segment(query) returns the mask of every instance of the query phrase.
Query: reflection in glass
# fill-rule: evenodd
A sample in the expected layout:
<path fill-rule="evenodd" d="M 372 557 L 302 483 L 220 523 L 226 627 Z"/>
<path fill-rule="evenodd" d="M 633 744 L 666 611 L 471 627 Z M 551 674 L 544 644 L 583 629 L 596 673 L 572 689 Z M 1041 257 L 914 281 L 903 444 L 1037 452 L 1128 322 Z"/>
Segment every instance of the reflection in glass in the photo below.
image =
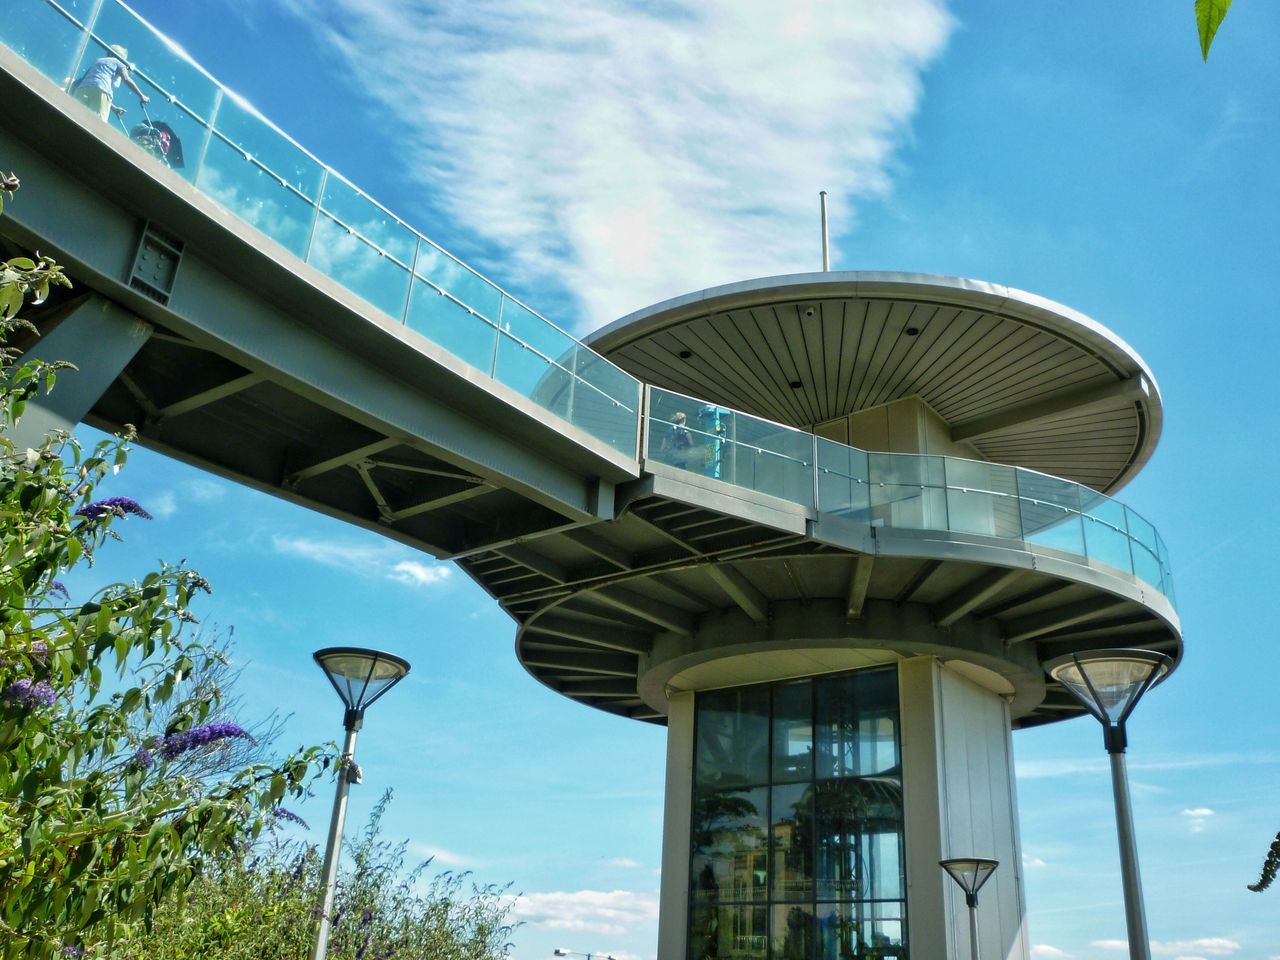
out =
<path fill-rule="evenodd" d="M 10 12 L 0 16 L 0 41 L 55 83 L 65 88 L 78 73 L 73 74 L 73 60 L 84 36 L 84 31 L 56 9 L 44 3 L 32 4 L 19 15 Z"/>
<path fill-rule="evenodd" d="M 772 810 L 770 826 L 772 875 L 771 897 L 775 900 L 812 900 L 814 892 L 814 843 L 813 786 L 807 783 L 775 786 L 772 791 Z"/>
<path fill-rule="evenodd" d="M 817 919 L 814 906 L 810 903 L 779 903 L 772 907 L 772 918 L 771 957 L 775 960 L 812 960 L 818 945 Z"/>
<path fill-rule="evenodd" d="M 775 960 L 906 958 L 902 925 L 906 896 L 896 668 L 888 667 L 700 693 L 696 704 L 693 821 L 691 840 L 690 957 L 739 956 Z"/>
<path fill-rule="evenodd" d="M 309 201 L 284 185 L 234 147 L 216 135 L 211 140 L 197 178 L 197 186 L 209 196 L 299 257 L 305 256 L 315 210 Z"/>
<path fill-rule="evenodd" d="M 767 783 L 769 778 L 769 688 L 765 685 L 708 692 L 699 696 L 696 744 L 696 786 L 701 787 L 720 787 Z"/>
<path fill-rule="evenodd" d="M 410 278 L 409 270 L 383 254 L 364 239 L 323 213 L 316 221 L 315 230 L 306 259 L 319 270 L 385 313 L 398 320 L 403 317 Z"/>
<path fill-rule="evenodd" d="M 110 1 L 103 4 L 94 27 L 94 33 L 104 46 L 119 45 L 126 48 L 135 81 L 147 80 L 162 90 L 164 98 L 173 97 L 202 120 L 210 118 L 218 86 L 187 58 L 179 53 L 168 43 L 123 7 Z M 143 90 L 153 97 L 149 110 L 160 105 L 156 96 L 144 86 Z M 116 98 L 119 105 L 128 106 L 132 95 Z M 86 53 L 86 57 L 97 57 L 103 54 Z"/>
<path fill-rule="evenodd" d="M 694 899 L 700 902 L 765 900 L 766 894 L 768 854 L 766 836 L 767 788 L 760 788 L 699 793 L 695 798 L 691 858 L 691 883 Z"/>
<path fill-rule="evenodd" d="M 696 960 L 764 960 L 767 956 L 767 908 L 763 905 L 713 905 L 695 906 L 691 912 L 691 932 L 690 957 Z"/>
<path fill-rule="evenodd" d="M 408 326 L 460 359 L 488 375 L 492 374 L 497 330 L 495 326 L 423 281 L 415 278 L 406 321 Z"/>
<path fill-rule="evenodd" d="M 777 783 L 811 779 L 813 775 L 813 708 L 812 681 L 776 685 L 773 690 L 772 778 Z"/>

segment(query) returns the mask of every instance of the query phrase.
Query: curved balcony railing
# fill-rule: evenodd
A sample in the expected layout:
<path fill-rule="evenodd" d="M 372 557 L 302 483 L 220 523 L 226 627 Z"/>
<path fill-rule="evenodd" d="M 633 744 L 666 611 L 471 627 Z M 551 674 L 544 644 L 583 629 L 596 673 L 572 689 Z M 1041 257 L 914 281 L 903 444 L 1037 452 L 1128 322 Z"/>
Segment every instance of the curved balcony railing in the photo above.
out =
<path fill-rule="evenodd" d="M 203 70 L 171 42 L 118 0 L 25 0 L 0 18 L 0 40 L 66 91 L 113 44 L 127 47 L 134 80 L 151 99 L 144 119 L 131 95 L 116 98 L 130 109 L 130 121 L 112 118 L 115 131 L 132 139 L 207 196 L 378 309 L 525 397 L 554 397 L 550 411 L 632 458 L 637 455 L 640 383 L 457 259 L 327 167 Z M 171 137 L 164 147 L 137 127 L 145 119 L 166 126 Z M 548 381 L 562 387 L 548 392 Z"/>
<path fill-rule="evenodd" d="M 150 97 L 148 121 L 166 124 L 173 137 L 166 152 L 118 118 L 114 127 L 210 198 L 378 309 L 422 334 L 460 359 L 628 456 L 641 456 L 875 527 L 962 532 L 1034 544 L 1131 574 L 1175 599 L 1167 552 L 1158 532 L 1135 511 L 1087 487 L 1025 469 L 950 457 L 870 453 L 772 422 L 653 387 L 643 396 L 641 383 L 499 288 L 377 203 L 280 131 L 119 0 L 23 0 L 21 7 L 0 18 L 0 40 L 65 90 L 112 44 L 127 46 L 135 80 Z M 647 450 L 639 451 L 641 419 L 647 420 Z M 677 430 L 675 413 L 686 413 L 685 423 Z"/>
<path fill-rule="evenodd" d="M 650 386 L 646 397 L 646 458 L 874 527 L 957 532 L 1016 541 L 1048 548 L 1129 574 L 1149 584 L 1174 602 L 1174 587 L 1165 544 L 1155 528 L 1138 513 L 1110 497 L 1079 484 L 1026 469 L 947 456 L 867 452 L 799 430 Z"/>

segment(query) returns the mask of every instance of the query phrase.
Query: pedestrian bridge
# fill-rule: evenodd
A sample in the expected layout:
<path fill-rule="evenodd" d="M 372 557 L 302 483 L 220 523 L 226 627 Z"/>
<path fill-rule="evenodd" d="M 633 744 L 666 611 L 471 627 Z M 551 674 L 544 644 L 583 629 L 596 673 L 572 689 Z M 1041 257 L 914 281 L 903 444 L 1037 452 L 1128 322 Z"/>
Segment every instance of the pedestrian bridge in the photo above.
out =
<path fill-rule="evenodd" d="M 927 395 L 930 349 L 949 349 L 942 320 L 922 332 L 900 316 L 947 309 L 1020 346 L 991 354 L 976 387 L 986 398 L 946 429 L 970 456 L 869 452 L 817 433 L 818 416 L 761 416 L 716 396 L 636 373 L 654 360 L 618 350 L 619 367 L 493 284 L 307 152 L 116 0 L 16 0 L 0 25 L 0 164 L 24 182 L 0 220 L 4 257 L 37 251 L 56 257 L 76 283 L 30 314 L 42 333 L 31 354 L 75 361 L 82 373 L 59 381 L 43 426 L 84 421 L 111 431 L 134 423 L 141 444 L 461 564 L 520 625 L 516 652 L 533 675 L 560 692 L 616 714 L 661 721 L 663 672 L 654 658 L 655 644 L 697 645 L 699 635 L 804 627 L 822 644 L 957 656 L 1006 685 L 1018 724 L 1070 716 L 1075 702 L 1047 682 L 1039 663 L 1058 653 L 1105 641 L 1182 652 L 1167 550 L 1151 523 L 1107 495 L 1140 469 L 1159 437 L 1160 401 L 1149 372 L 1122 342 L 1062 307 L 991 284 L 887 274 L 828 274 L 776 279 L 758 289 L 772 316 L 862 323 L 907 346 L 870 349 L 851 368 L 866 381 L 884 376 L 883 397 Z M 105 124 L 66 92 L 109 43 L 126 46 L 163 143 L 125 123 Z M 891 387 L 911 349 L 922 354 L 915 380 Z M 799 367 L 777 373 L 790 390 L 807 388 Z M 1081 454 L 1081 430 L 1106 434 Z M 914 622 L 911 644 L 901 645 L 904 615 Z"/>

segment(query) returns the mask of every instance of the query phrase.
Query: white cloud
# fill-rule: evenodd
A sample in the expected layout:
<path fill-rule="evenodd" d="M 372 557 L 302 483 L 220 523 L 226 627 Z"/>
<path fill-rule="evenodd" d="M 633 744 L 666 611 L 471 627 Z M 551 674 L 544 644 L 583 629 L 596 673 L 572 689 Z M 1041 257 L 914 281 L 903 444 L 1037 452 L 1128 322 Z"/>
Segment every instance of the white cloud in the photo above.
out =
<path fill-rule="evenodd" d="M 469 868 L 481 865 L 479 861 L 459 853 L 429 844 L 416 842 L 409 845 L 410 851 L 416 855 L 425 859 L 430 858 L 435 865 L 453 867 Z"/>
<path fill-rule="evenodd" d="M 818 267 L 817 190 L 829 189 L 837 232 L 852 225 L 855 201 L 889 191 L 894 151 L 905 137 L 921 96 L 922 72 L 944 47 L 954 25 L 943 0 L 899 0 L 895 3 L 749 0 L 685 0 L 633 5 L 597 0 L 561 5 L 534 0 L 483 0 L 454 4 L 417 0 L 388 5 L 380 0 L 287 0 L 297 14 L 345 57 L 364 88 L 391 111 L 401 127 L 405 168 L 436 195 L 447 212 L 504 250 L 502 259 L 519 285 L 554 277 L 578 298 L 588 329 L 656 300 L 717 283 Z"/>
<path fill-rule="evenodd" d="M 186 485 L 186 493 L 191 499 L 199 503 L 209 503 L 223 499 L 227 490 L 227 484 L 203 478 L 196 478 Z"/>
<path fill-rule="evenodd" d="M 1171 956 L 1178 960 L 1204 960 L 1208 957 L 1221 957 L 1228 956 L 1241 949 L 1240 944 L 1225 937 L 1206 937 L 1192 940 L 1178 941 L 1163 941 L 1153 940 L 1150 945 L 1152 954 L 1159 956 Z M 1099 949 L 1127 951 L 1128 947 L 1126 940 L 1095 940 L 1090 945 Z"/>
<path fill-rule="evenodd" d="M 1024 853 L 1022 856 L 1022 862 L 1024 869 L 1042 869 L 1047 867 L 1047 863 L 1043 859 L 1036 857 L 1032 857 Z"/>
<path fill-rule="evenodd" d="M 329 541 L 303 537 L 290 537 L 278 534 L 272 536 L 272 546 L 277 552 L 297 557 L 364 577 L 380 577 L 399 583 L 415 586 L 433 586 L 448 582 L 453 577 L 454 569 L 444 564 L 423 562 L 403 558 L 411 552 L 394 544 L 360 544 L 345 540 Z"/>
<path fill-rule="evenodd" d="M 1038 944 L 1031 947 L 1030 955 L 1034 958 L 1047 958 L 1047 960 L 1062 960 L 1062 958 L 1069 958 L 1074 955 L 1053 946 L 1044 944 Z"/>
<path fill-rule="evenodd" d="M 1182 809 L 1182 816 L 1187 818 L 1188 825 L 1190 833 L 1200 833 L 1204 832 L 1209 818 L 1213 816 L 1215 812 L 1211 809 L 1206 807 Z"/>
<path fill-rule="evenodd" d="M 517 918 L 526 922 L 551 928 L 611 935 L 623 935 L 636 925 L 652 925 L 658 916 L 658 898 L 654 895 L 621 890 L 605 891 L 584 890 L 573 892 L 526 893 L 514 902 L 513 912 Z"/>
<path fill-rule="evenodd" d="M 178 511 L 177 499 L 172 491 L 165 490 L 151 497 L 147 505 L 148 511 L 158 518 L 166 519 L 174 515 Z"/>
<path fill-rule="evenodd" d="M 625 857 L 616 857 L 607 861 L 609 865 L 622 868 L 631 869 L 639 868 L 641 863 L 631 858 Z"/>

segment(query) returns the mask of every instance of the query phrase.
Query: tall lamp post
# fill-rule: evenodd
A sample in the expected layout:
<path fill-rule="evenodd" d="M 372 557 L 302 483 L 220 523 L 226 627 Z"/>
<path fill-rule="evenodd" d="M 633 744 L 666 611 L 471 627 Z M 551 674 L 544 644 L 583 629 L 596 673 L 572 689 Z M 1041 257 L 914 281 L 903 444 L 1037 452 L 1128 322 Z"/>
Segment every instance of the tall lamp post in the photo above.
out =
<path fill-rule="evenodd" d="M 1134 648 L 1119 648 L 1070 654 L 1050 660 L 1045 666 L 1049 674 L 1060 683 L 1103 724 L 1104 742 L 1110 758 L 1120 854 L 1130 960 L 1151 960 L 1125 760 L 1126 738 L 1125 724 L 1143 694 L 1167 675 L 1173 664 L 1169 657 L 1159 652 Z"/>
<path fill-rule="evenodd" d="M 354 761 L 356 738 L 363 721 L 364 711 L 410 672 L 410 664 L 399 656 L 373 650 L 350 647 L 335 647 L 318 650 L 313 655 L 345 705 L 344 723 L 345 739 L 337 774 L 337 786 L 322 871 L 324 890 L 314 951 L 312 960 L 326 960 L 341 841 L 346 813 L 347 797 L 350 785 L 361 781 L 361 771 Z"/>
<path fill-rule="evenodd" d="M 970 960 L 980 960 L 977 917 L 978 892 L 995 871 L 999 864 L 996 860 L 988 858 L 952 858 L 939 861 L 939 864 L 964 891 L 969 912 L 970 940 L 971 945 Z"/>

